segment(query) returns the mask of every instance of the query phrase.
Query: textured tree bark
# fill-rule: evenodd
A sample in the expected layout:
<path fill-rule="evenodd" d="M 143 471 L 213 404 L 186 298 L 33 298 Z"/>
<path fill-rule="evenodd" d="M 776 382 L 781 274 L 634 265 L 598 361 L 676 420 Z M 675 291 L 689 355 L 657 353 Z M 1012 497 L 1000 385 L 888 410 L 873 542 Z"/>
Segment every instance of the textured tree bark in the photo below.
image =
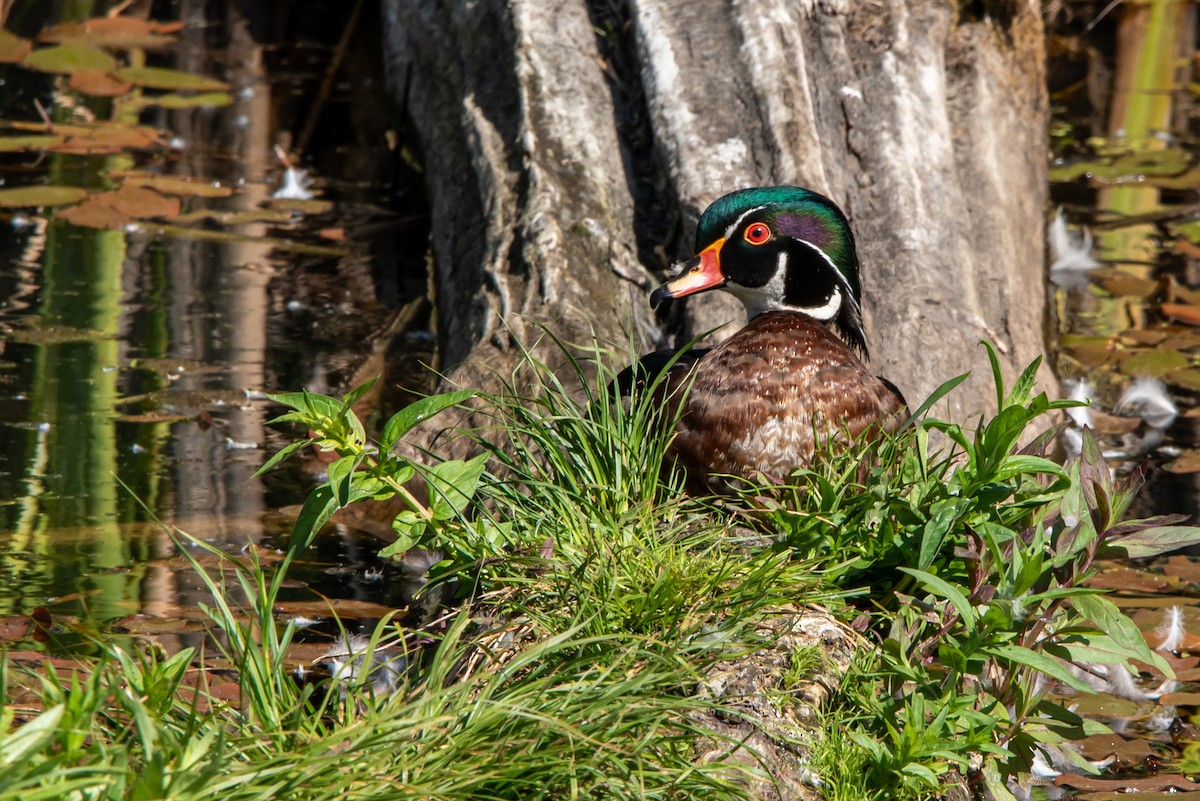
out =
<path fill-rule="evenodd" d="M 569 339 L 595 334 L 644 349 L 744 318 L 738 303 L 715 292 L 654 318 L 644 293 L 665 275 L 669 260 L 691 252 L 695 221 L 708 202 L 734 188 L 783 182 L 804 185 L 831 196 L 845 208 L 858 237 L 869 338 L 876 370 L 899 385 L 913 405 L 953 374 L 976 372 L 943 410 L 959 421 L 995 403 L 979 339 L 995 340 L 1011 373 L 1044 351 L 1043 269 L 1046 104 L 1041 14 L 1034 0 L 556 0 L 385 0 L 391 78 L 423 144 L 432 209 L 436 296 L 443 367 L 454 380 L 476 385 L 515 364 L 516 344 L 536 338 L 535 322 Z"/>

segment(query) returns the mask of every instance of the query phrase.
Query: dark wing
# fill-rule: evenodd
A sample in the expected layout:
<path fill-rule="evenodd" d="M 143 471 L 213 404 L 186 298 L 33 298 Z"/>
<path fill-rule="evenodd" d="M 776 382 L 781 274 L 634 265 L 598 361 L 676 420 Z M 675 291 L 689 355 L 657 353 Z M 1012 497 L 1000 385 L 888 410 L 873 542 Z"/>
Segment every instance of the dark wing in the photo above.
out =
<path fill-rule="evenodd" d="M 616 397 L 631 396 L 644 387 L 653 385 L 665 371 L 675 374 L 686 375 L 694 366 L 697 361 L 709 352 L 709 348 L 694 348 L 681 352 L 667 349 L 655 351 L 642 356 L 638 361 L 621 371 L 609 385 L 609 391 Z"/>

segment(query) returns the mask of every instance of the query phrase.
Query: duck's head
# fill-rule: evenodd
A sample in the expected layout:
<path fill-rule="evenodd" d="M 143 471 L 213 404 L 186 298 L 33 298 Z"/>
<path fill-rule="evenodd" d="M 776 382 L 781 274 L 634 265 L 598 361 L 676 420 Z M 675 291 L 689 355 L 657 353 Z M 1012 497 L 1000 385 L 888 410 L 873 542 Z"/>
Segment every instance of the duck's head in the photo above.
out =
<path fill-rule="evenodd" d="M 676 277 L 654 291 L 649 299 L 655 308 L 666 298 L 679 298 L 718 287 L 742 300 L 749 317 L 775 310 L 801 312 L 834 326 L 851 346 L 867 351 L 861 318 L 857 255 L 848 221 L 837 205 L 824 196 L 799 187 L 782 186 L 747 189 L 730 193 L 713 202 L 702 214 L 697 229 L 696 256 L 679 266 Z"/>

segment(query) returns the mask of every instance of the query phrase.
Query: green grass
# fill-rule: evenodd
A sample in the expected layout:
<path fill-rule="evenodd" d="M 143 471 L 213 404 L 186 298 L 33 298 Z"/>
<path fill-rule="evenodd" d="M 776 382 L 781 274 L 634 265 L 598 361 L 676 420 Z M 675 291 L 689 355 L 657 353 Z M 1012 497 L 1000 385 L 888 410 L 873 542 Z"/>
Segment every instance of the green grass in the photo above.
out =
<path fill-rule="evenodd" d="M 211 576 L 194 563 L 214 597 L 208 612 L 224 660 L 237 668 L 242 703 L 225 705 L 185 675 L 195 656 L 98 644 L 104 656 L 69 679 L 4 671 L 5 686 L 32 685 L 43 711 L 20 716 L 10 704 L 0 719 L 0 798 L 302 798 L 309 799 L 744 798 L 754 770 L 727 763 L 696 764 L 696 742 L 723 739 L 705 728 L 706 713 L 745 719 L 701 689 L 719 667 L 777 645 L 764 619 L 815 602 L 867 623 L 861 652 L 802 745 L 828 799 L 933 798 L 948 770 L 971 775 L 1003 799 L 1006 779 L 1025 773 L 1035 747 L 1095 730 L 1046 698 L 1039 674 L 1078 685 L 1062 661 L 1141 661 L 1165 668 L 1111 601 L 1081 588 L 1100 553 L 1147 554 L 1200 540 L 1200 532 L 1155 521 L 1117 522 L 1135 487 L 1115 485 L 1090 438 L 1079 461 L 1062 467 L 1020 443 L 1060 405 L 1033 391 L 1034 364 L 1006 393 L 993 359 L 1001 411 L 972 434 L 937 420 L 921 420 L 899 435 L 818 460 L 790 489 L 755 488 L 741 500 L 687 499 L 664 456 L 670 428 L 648 393 L 624 403 L 607 391 L 615 358 L 597 346 L 562 379 L 530 356 L 500 394 L 481 398 L 469 390 L 425 399 L 388 420 L 377 451 L 349 409 L 361 389 L 341 400 L 299 393 L 279 397 L 316 446 L 338 452 L 327 483 L 311 493 L 280 565 L 268 572 L 253 559 L 224 556 L 225 576 Z M 336 691 L 296 683 L 283 658 L 295 632 L 271 615 L 288 568 L 335 510 L 361 500 L 393 495 L 409 505 L 395 523 L 401 542 L 441 548 L 448 558 L 434 570 L 442 581 L 457 579 L 463 605 L 394 694 L 375 698 L 363 681 Z M 418 464 L 392 453 L 389 446 L 420 420 L 471 397 L 489 423 L 467 433 L 484 452 L 476 459 Z M 786 713 L 792 690 L 828 668 L 817 643 L 796 650 L 764 692 L 771 707 Z M 239 608 L 224 591 L 229 571 L 247 602 Z M 942 432 L 951 450 L 931 452 L 931 433 Z M 429 500 L 408 489 L 424 480 Z M 385 621 L 375 639 L 397 632 Z"/>

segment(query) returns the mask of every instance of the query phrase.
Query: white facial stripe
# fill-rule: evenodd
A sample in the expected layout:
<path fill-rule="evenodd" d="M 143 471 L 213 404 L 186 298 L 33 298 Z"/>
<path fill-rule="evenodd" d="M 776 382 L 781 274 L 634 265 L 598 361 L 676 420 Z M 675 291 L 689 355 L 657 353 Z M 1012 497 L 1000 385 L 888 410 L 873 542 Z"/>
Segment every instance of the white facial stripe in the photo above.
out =
<path fill-rule="evenodd" d="M 742 213 L 725 231 L 724 238 L 727 240 L 731 239 L 736 231 L 740 226 L 743 220 L 749 215 L 767 207 L 764 205 L 760 205 L 760 206 L 752 208 Z"/>
<path fill-rule="evenodd" d="M 842 287 L 835 284 L 832 292 L 824 303 L 815 307 L 792 306 L 784 302 L 788 256 L 786 250 L 778 253 L 777 268 L 768 283 L 760 287 L 748 287 L 733 283 L 728 284 L 723 288 L 743 303 L 749 320 L 766 311 L 779 310 L 790 310 L 802 312 L 816 319 L 827 322 L 834 319 L 840 311 L 844 297 Z M 844 283 L 844 276 L 831 263 L 840 282 Z M 847 295 L 850 288 L 846 287 Z"/>
<path fill-rule="evenodd" d="M 842 294 L 840 288 L 836 286 L 827 301 L 822 306 L 816 307 L 800 307 L 800 310 L 819 320 L 826 321 L 834 319 L 840 309 L 842 301 Z"/>

